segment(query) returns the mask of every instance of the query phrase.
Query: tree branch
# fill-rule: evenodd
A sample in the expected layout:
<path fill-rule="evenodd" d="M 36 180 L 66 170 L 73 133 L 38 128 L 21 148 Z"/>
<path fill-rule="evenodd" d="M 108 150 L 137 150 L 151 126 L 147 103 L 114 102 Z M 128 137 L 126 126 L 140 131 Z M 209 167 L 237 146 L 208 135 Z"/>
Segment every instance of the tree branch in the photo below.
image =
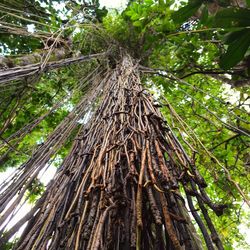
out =
<path fill-rule="evenodd" d="M 84 56 L 82 56 L 74 58 L 69 58 L 57 61 L 51 62 L 46 64 L 42 71 L 41 68 L 42 63 L 31 64 L 26 66 L 20 67 L 16 67 L 9 69 L 0 71 L 0 83 L 3 83 L 15 80 L 19 80 L 20 79 L 37 74 L 41 74 L 43 72 L 54 69 L 67 66 L 72 64 L 89 60 L 100 57 L 106 55 L 106 52 L 102 52 L 104 53 L 100 53 Z"/>

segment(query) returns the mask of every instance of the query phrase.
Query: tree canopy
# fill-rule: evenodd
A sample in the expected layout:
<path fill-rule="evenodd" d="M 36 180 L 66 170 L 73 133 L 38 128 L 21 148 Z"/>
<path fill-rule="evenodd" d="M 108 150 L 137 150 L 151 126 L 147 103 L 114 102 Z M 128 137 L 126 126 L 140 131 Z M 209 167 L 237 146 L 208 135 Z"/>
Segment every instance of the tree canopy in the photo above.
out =
<path fill-rule="evenodd" d="M 109 79 L 112 70 L 119 76 L 119 69 L 124 76 L 132 74 L 131 79 L 136 79 L 140 76 L 140 83 L 153 98 L 154 107 L 158 107 L 174 137 L 169 136 L 177 143 L 173 147 L 181 147 L 196 167 L 187 170 L 180 181 L 183 185 L 179 189 L 180 194 L 186 194 L 185 203 L 190 203 L 189 197 L 193 197 L 193 212 L 189 205 L 191 217 L 199 235 L 205 234 L 197 226 L 199 220 L 196 216 L 205 221 L 211 235 L 215 236 L 209 221 L 213 222 L 223 245 L 224 249 L 250 249 L 240 229 L 249 227 L 250 158 L 249 151 L 250 122 L 249 115 L 250 55 L 250 1 L 213 1 L 191 0 L 187 1 L 143 0 L 130 0 L 124 11 L 111 10 L 101 7 L 98 0 L 80 1 L 67 0 L 49 1 L 15 0 L 1 0 L 0 7 L 0 108 L 0 171 L 4 172 L 14 168 L 16 172 L 8 179 L 0 185 L 0 190 L 4 203 L 1 204 L 0 231 L 4 249 L 12 249 L 21 235 L 16 234 L 21 225 L 17 225 L 14 229 L 8 226 L 18 209 L 26 203 L 38 204 L 46 190 L 46 186 L 41 180 L 42 172 L 51 167 L 61 168 L 71 154 L 77 139 L 84 126 L 91 131 L 93 124 L 101 130 L 102 126 L 93 118 L 96 110 L 108 118 L 113 107 L 110 103 L 103 105 L 103 98 L 108 91 L 104 81 Z M 17 201 L 13 208 L 13 213 L 9 213 L 7 191 L 26 169 L 30 169 L 22 189 L 16 188 L 12 198 Z M 116 67 L 121 60 L 121 51 L 128 53 L 133 59 L 140 74 L 135 73 L 131 64 L 131 72 Z M 202 188 L 197 191 L 192 184 L 198 179 Z M 122 98 L 110 90 L 110 98 Z M 24 192 L 19 201 L 14 195 L 19 192 Z M 159 130 L 165 126 L 155 118 Z M 202 245 L 209 247 L 202 236 Z M 149 108 L 153 115 L 157 114 L 154 108 Z M 184 185 L 184 178 L 192 180 Z M 124 88 L 137 87 L 127 84 Z M 145 91 L 138 87 L 138 93 Z M 162 157 L 168 158 L 166 151 Z M 175 137 L 180 142 L 181 146 L 176 142 Z"/>

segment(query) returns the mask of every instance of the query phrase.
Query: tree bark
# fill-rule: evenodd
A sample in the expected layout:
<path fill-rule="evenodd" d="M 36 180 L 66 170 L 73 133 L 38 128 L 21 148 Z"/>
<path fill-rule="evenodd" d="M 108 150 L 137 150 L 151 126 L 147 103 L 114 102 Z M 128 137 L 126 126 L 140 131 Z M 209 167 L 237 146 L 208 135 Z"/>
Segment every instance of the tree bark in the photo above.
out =
<path fill-rule="evenodd" d="M 33 53 L 22 56 L 17 57 L 5 56 L 1 56 L 0 59 L 0 69 L 2 70 L 6 70 L 11 68 L 18 67 L 26 66 L 32 64 L 36 64 L 41 63 L 43 58 L 49 53 L 49 49 L 40 49 L 42 50 L 37 50 Z M 70 51 L 64 47 L 59 47 L 61 48 L 56 48 L 51 51 L 50 50 L 50 55 L 49 62 L 54 61 L 56 61 L 67 58 L 70 54 Z"/>
<path fill-rule="evenodd" d="M 123 51 L 122 58 L 114 70 L 106 72 L 103 78 L 103 97 L 99 106 L 92 118 L 80 131 L 75 140 L 70 153 L 60 167 L 54 179 L 49 185 L 42 197 L 43 203 L 36 205 L 33 217 L 27 217 L 28 225 L 14 249 L 18 250 L 61 249 L 171 249 L 187 249 L 194 250 L 202 249 L 201 241 L 197 235 L 184 205 L 184 200 L 178 190 L 180 184 L 185 185 L 194 180 L 199 184 L 199 180 L 190 160 L 162 117 L 152 98 L 142 86 L 137 63 Z M 18 177 L 10 187 L 2 193 L 2 198 L 16 184 L 16 190 L 24 190 L 31 184 L 27 175 L 27 179 L 18 186 Z M 30 173 L 36 169 L 31 167 Z"/>
<path fill-rule="evenodd" d="M 0 70 L 0 83 L 4 83 L 9 82 L 15 80 L 19 80 L 23 78 L 41 74 L 42 72 L 62 67 L 70 65 L 75 63 L 79 63 L 85 61 L 90 60 L 94 58 L 98 58 L 103 56 L 107 53 L 100 53 L 89 55 L 70 58 L 59 60 L 59 58 L 62 58 L 67 55 L 63 53 L 63 49 L 60 53 L 57 49 L 58 54 L 53 57 L 51 55 L 49 61 L 45 63 L 42 62 L 40 56 L 40 62 L 38 63 L 30 63 L 38 59 L 38 57 L 35 53 L 28 56 L 27 56 L 25 60 L 22 58 L 20 65 L 16 67 Z"/>

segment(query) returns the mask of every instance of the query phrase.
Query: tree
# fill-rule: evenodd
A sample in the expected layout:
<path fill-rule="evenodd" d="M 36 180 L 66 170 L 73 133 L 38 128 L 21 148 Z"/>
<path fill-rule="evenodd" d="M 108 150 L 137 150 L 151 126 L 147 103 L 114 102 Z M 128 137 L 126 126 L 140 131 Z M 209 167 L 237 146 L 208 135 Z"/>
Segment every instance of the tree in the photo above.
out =
<path fill-rule="evenodd" d="M 211 16 L 205 22 L 206 2 L 192 2 L 174 12 L 172 2 L 146 0 L 148 1 L 130 1 L 124 12 L 110 14 L 96 2 L 57 1 L 65 6 L 61 14 L 50 1 L 44 8 L 39 2 L 19 1 L 17 10 L 13 10 L 13 3 L 4 2 L 0 7 L 4 15 L 0 22 L 1 29 L 9 35 L 4 37 L 2 49 L 5 55 L 1 63 L 0 85 L 2 90 L 1 124 L 0 137 L 3 142 L 0 146 L 2 170 L 12 166 L 18 167 L 13 175 L 0 186 L 1 193 L 0 202 L 1 247 L 13 249 L 203 249 L 203 244 L 209 249 L 230 249 L 240 237 L 237 227 L 241 217 L 246 219 L 246 215 L 239 215 L 242 200 L 249 205 L 248 192 L 249 157 L 247 153 L 249 130 L 246 104 L 248 100 L 245 84 L 240 86 L 238 103 L 230 103 L 222 91 L 223 82 L 230 81 L 232 86 L 238 86 L 236 82 L 248 80 L 247 65 L 243 64 L 245 52 L 237 56 L 228 47 L 227 58 L 232 61 L 226 66 L 218 60 L 224 50 L 219 27 L 207 27 L 232 7 L 224 8 L 215 17 Z M 58 164 L 57 174 L 45 189 L 39 177 L 52 164 Z M 7 227 L 22 203 L 33 202 L 34 206 L 11 227 Z M 25 222 L 27 224 L 21 236 L 13 242 L 13 237 Z M 36 29 L 31 33 L 24 28 L 32 22 Z M 202 9 L 204 13 L 194 22 L 190 20 Z M 225 224 L 232 227 L 231 232 L 221 226 Z M 22 49 L 30 54 L 20 57 Z M 27 12 L 22 13 L 23 8 L 27 8 Z M 249 27 L 243 27 L 244 33 Z"/>

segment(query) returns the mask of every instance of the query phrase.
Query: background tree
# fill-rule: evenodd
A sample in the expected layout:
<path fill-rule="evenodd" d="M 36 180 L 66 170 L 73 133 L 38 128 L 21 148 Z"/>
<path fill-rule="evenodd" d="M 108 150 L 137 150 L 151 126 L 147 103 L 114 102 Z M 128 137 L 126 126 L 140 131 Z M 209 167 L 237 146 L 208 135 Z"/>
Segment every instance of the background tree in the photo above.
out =
<path fill-rule="evenodd" d="M 233 249 L 236 243 L 244 250 L 244 240 L 237 226 L 248 217 L 244 204 L 249 204 L 247 195 L 249 191 L 249 156 L 248 150 L 249 123 L 248 116 L 249 102 L 247 85 L 249 81 L 248 47 L 249 11 L 246 4 L 241 2 L 236 9 L 235 3 L 212 3 L 200 1 L 189 2 L 175 11 L 174 2 L 145 0 L 141 1 L 130 1 L 127 8 L 121 13 L 112 12 L 108 16 L 105 8 L 100 8 L 98 1 L 49 1 L 44 4 L 31 1 L 4 1 L 0 6 L 2 16 L 0 22 L 2 54 L 0 80 L 1 105 L 0 109 L 1 171 L 15 166 L 16 170 L 1 186 L 0 206 L 1 214 L 1 247 L 13 249 L 177 249 L 201 249 L 203 243 L 209 249 Z M 41 174 L 52 165 L 58 166 L 58 172 L 46 188 L 41 181 Z M 27 202 L 35 203 L 32 209 L 17 222 L 14 215 Z M 25 222 L 29 222 L 20 238 L 13 241 L 14 236 Z M 203 241 L 199 240 L 192 223 L 193 218 Z M 238 90 L 228 90 L 226 83 Z M 188 206 L 191 218 L 183 204 Z M 56 9 L 56 2 L 62 5 Z"/>

